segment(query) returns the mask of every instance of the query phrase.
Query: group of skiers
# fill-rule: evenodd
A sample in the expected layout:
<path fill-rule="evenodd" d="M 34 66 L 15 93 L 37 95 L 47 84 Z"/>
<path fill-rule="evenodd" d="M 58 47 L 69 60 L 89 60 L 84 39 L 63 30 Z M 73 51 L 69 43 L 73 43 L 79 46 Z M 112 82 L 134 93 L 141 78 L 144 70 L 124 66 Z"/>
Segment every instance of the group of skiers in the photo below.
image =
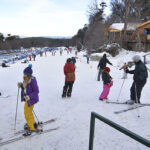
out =
<path fill-rule="evenodd" d="M 126 102 L 131 104 L 136 103 L 140 103 L 140 99 L 142 90 L 144 86 L 146 83 L 148 75 L 147 69 L 145 64 L 141 61 L 141 57 L 139 55 L 135 55 L 132 59 L 135 64 L 135 69 L 133 70 L 129 70 L 127 64 L 125 63 L 123 67 L 119 68 L 121 69 L 119 70 L 124 69 L 124 74 L 123 79 L 126 79 L 127 77 L 127 73 L 133 74 L 133 81 L 132 85 L 130 89 L 130 100 L 129 100 Z M 106 66 L 107 63 L 111 65 L 114 65 L 107 59 L 106 54 L 104 54 L 99 63 L 97 67 L 99 69 L 98 76 L 97 80 L 100 81 L 100 76 L 102 73 L 103 86 L 103 90 L 99 98 L 99 100 L 107 100 L 110 89 L 113 84 L 112 77 L 109 75 L 110 69 L 111 68 L 107 67 Z"/>

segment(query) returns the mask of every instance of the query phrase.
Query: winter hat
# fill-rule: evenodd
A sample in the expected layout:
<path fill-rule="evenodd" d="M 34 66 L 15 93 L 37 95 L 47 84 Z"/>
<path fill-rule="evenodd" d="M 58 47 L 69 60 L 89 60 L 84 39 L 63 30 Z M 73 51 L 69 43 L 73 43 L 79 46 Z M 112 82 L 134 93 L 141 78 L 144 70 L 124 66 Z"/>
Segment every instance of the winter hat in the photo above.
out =
<path fill-rule="evenodd" d="M 134 62 L 137 62 L 141 60 L 141 57 L 138 55 L 136 55 L 132 58 Z"/>
<path fill-rule="evenodd" d="M 103 57 L 106 57 L 106 54 L 104 54 Z"/>
<path fill-rule="evenodd" d="M 105 67 L 104 69 L 106 72 L 110 72 L 110 68 L 109 67 Z"/>
<path fill-rule="evenodd" d="M 67 59 L 67 63 L 69 63 L 73 60 L 70 58 L 69 58 Z"/>
<path fill-rule="evenodd" d="M 32 70 L 32 64 L 29 64 L 27 68 L 24 69 L 24 74 L 30 76 L 32 76 L 33 71 Z"/>

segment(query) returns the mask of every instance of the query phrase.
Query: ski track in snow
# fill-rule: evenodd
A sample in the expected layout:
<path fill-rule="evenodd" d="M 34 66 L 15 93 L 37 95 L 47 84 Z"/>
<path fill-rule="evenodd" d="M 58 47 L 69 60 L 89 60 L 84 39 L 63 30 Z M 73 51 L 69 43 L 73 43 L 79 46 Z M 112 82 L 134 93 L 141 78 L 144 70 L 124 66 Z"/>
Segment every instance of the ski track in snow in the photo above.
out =
<path fill-rule="evenodd" d="M 74 52 L 68 56 L 65 51 L 61 57 L 57 51 L 56 56 L 52 56 L 49 52 L 47 57 L 36 57 L 36 62 L 32 61 L 33 67 L 33 73 L 37 79 L 40 91 L 40 102 L 35 105 L 34 109 L 40 120 L 44 121 L 53 118 L 58 118 L 56 122 L 49 124 L 44 128 L 51 128 L 59 126 L 59 130 L 29 138 L 1 147 L 0 150 L 73 150 L 88 150 L 89 138 L 90 116 L 92 111 L 96 112 L 114 121 L 132 131 L 150 140 L 149 124 L 150 116 L 150 111 L 148 106 L 146 106 L 139 108 L 140 118 L 137 117 L 138 110 L 136 110 L 116 115 L 113 112 L 130 107 L 125 105 L 121 105 L 107 104 L 98 100 L 99 96 L 102 91 L 103 85 L 102 81 L 98 82 L 96 81 L 97 77 L 97 66 L 98 62 L 90 62 L 90 64 L 86 64 L 86 58 L 82 56 L 82 53 L 79 53 L 76 65 L 76 81 L 75 81 L 71 98 L 62 99 L 61 96 L 65 78 L 63 72 L 63 68 L 67 58 L 75 55 Z M 17 92 L 17 82 L 22 81 L 23 71 L 27 64 L 21 64 L 21 60 L 9 68 L 0 68 L 0 90 L 2 93 L 6 93 L 13 96 L 6 98 L 0 98 L 0 108 L 1 112 L 0 119 L 0 138 L 8 137 L 14 133 L 14 125 L 16 104 Z M 116 130 L 101 122 L 96 120 L 94 144 L 94 150 L 148 150 L 148 148 L 130 138 Z M 122 71 L 118 70 L 117 67 L 108 66 L 112 69 L 110 73 L 113 78 L 114 84 L 110 91 L 109 98 L 114 101 L 117 99 L 123 80 L 121 79 L 122 75 Z M 132 75 L 128 75 L 128 79 L 125 81 L 119 100 L 122 101 L 129 99 L 130 95 L 130 89 L 132 82 Z M 16 129 L 17 131 L 22 129 L 25 122 L 23 108 L 24 110 L 24 104 L 19 101 L 18 107 L 17 124 Z M 116 66 L 123 62 L 131 59 L 135 52 L 131 52 L 126 55 L 123 53 L 115 58 L 109 57 L 110 61 Z M 144 103 L 150 103 L 149 99 L 150 95 L 149 91 L 150 87 L 150 80 L 149 78 L 142 92 L 141 101 Z M 138 53 L 141 55 L 144 53 Z"/>

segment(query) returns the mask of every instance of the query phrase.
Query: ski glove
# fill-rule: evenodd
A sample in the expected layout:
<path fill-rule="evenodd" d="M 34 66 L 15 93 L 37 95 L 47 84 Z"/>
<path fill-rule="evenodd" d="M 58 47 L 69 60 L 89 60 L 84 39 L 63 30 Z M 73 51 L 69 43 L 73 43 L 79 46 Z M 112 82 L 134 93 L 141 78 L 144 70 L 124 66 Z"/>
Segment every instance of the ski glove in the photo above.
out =
<path fill-rule="evenodd" d="M 26 101 L 30 100 L 30 97 L 28 96 L 24 96 L 24 100 Z"/>
<path fill-rule="evenodd" d="M 127 69 L 124 71 L 127 73 L 131 72 Z"/>
<path fill-rule="evenodd" d="M 17 86 L 19 87 L 17 88 L 21 88 L 23 85 L 23 83 L 22 82 L 18 82 Z"/>

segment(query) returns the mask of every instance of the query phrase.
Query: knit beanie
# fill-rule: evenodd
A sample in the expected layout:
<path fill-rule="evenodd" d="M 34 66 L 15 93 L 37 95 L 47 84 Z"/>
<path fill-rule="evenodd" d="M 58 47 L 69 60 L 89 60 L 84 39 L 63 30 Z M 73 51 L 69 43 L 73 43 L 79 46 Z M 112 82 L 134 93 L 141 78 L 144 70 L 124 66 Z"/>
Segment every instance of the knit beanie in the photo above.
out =
<path fill-rule="evenodd" d="M 67 63 L 69 63 L 73 60 L 70 58 L 69 58 L 67 59 Z"/>
<path fill-rule="evenodd" d="M 24 74 L 30 76 L 32 76 L 33 71 L 32 70 L 32 64 L 29 64 L 27 68 L 24 69 Z"/>
<path fill-rule="evenodd" d="M 110 72 L 110 68 L 109 67 L 105 67 L 104 69 L 106 72 Z"/>

